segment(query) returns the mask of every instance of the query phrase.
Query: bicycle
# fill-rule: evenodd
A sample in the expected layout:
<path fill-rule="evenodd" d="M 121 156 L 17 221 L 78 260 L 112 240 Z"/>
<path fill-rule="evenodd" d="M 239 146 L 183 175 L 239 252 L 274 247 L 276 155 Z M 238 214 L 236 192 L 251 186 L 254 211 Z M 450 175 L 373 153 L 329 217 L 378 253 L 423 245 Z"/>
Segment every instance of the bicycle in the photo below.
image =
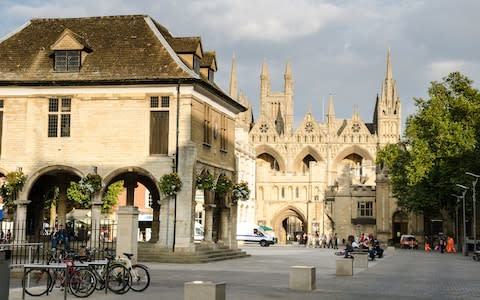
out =
<path fill-rule="evenodd" d="M 72 253 L 68 254 L 63 257 L 63 253 L 58 256 L 59 252 L 52 250 L 52 254 L 48 262 L 49 267 L 38 269 L 32 268 L 26 272 L 22 281 L 22 286 L 27 294 L 34 296 L 40 296 L 46 293 L 50 293 L 55 286 L 64 288 L 68 287 L 68 291 L 77 297 L 83 298 L 91 295 L 95 289 L 96 281 L 95 275 L 90 270 L 82 268 L 77 268 L 74 263 L 75 257 Z M 61 260 L 61 264 L 57 262 Z"/>
<path fill-rule="evenodd" d="M 123 257 L 118 257 L 118 262 L 123 263 L 128 270 L 131 276 L 131 279 L 129 283 L 129 288 L 136 292 L 141 292 L 145 290 L 149 287 L 150 281 L 150 275 L 148 269 L 148 267 L 142 264 L 132 264 L 131 259 L 134 255 L 130 253 L 122 253 L 127 259 L 121 258 Z"/>
<path fill-rule="evenodd" d="M 86 250 L 86 256 L 88 267 L 96 277 L 96 284 L 95 289 L 100 290 L 106 288 L 116 294 L 123 294 L 128 291 L 131 280 L 131 276 L 129 271 L 123 264 L 115 263 L 115 254 L 110 253 L 108 249 L 104 249 L 106 262 L 104 261 L 92 260 L 95 256 L 96 249 L 91 250 Z"/>

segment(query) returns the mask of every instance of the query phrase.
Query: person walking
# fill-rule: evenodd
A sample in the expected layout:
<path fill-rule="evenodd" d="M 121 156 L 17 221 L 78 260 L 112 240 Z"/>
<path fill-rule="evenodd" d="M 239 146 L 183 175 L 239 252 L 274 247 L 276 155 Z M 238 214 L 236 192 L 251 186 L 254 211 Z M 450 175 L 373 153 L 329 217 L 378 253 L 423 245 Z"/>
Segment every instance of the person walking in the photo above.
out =
<path fill-rule="evenodd" d="M 443 253 L 445 252 L 446 244 L 446 239 L 442 232 L 440 232 L 439 235 L 439 240 L 440 252 Z"/>

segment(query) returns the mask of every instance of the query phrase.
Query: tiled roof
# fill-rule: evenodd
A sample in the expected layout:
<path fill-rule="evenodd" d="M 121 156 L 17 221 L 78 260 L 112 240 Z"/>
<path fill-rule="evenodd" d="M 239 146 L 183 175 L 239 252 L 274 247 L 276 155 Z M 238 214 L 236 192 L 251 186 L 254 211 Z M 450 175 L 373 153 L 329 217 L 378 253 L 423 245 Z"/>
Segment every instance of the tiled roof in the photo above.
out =
<path fill-rule="evenodd" d="M 123 16 L 47 19 L 33 19 L 26 26 L 0 43 L 0 81 L 36 81 L 40 82 L 49 81 L 89 81 L 148 80 L 190 78 L 199 78 L 175 58 L 168 50 L 152 29 L 157 28 L 167 41 L 174 41 L 174 48 L 185 50 L 192 49 L 200 38 L 184 38 L 178 39 L 171 36 L 165 28 L 154 21 L 155 26 L 150 27 L 147 21 L 150 17 L 141 15 Z M 53 71 L 53 52 L 50 48 L 59 38 L 66 28 L 79 37 L 89 48 L 89 52 L 83 61 L 79 72 L 67 73 Z"/>

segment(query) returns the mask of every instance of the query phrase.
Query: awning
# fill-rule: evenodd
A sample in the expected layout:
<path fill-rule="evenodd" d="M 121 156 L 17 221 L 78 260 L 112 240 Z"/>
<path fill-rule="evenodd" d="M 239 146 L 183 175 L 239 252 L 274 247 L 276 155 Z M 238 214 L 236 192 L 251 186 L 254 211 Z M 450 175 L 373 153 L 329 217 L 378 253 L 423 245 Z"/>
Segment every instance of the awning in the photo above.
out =
<path fill-rule="evenodd" d="M 260 225 L 259 227 L 264 231 L 273 231 L 273 229 L 272 228 L 265 225 Z"/>

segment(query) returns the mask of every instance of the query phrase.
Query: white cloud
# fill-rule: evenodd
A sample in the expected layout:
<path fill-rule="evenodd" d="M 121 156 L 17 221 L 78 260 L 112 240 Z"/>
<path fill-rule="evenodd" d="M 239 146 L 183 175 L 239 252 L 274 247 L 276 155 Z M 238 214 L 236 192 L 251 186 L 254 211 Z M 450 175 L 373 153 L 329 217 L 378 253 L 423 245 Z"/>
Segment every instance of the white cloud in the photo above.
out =
<path fill-rule="evenodd" d="M 323 3 L 320 1 L 298 0 L 293 2 L 286 0 L 266 0 L 253 2 L 241 0 L 235 0 L 227 1 L 218 0 L 211 1 L 207 4 L 203 1 L 197 1 L 192 6 L 192 15 L 200 18 L 202 23 L 210 30 L 221 31 L 225 36 L 235 40 L 283 41 L 295 37 L 300 37 L 312 34 L 320 30 L 331 21 L 336 20 L 341 16 L 341 9 L 331 4 Z"/>
<path fill-rule="evenodd" d="M 452 72 L 464 70 L 468 62 L 461 60 L 446 60 L 442 61 L 433 61 L 428 65 L 427 72 L 426 76 L 431 80 L 439 80 L 447 75 Z"/>

